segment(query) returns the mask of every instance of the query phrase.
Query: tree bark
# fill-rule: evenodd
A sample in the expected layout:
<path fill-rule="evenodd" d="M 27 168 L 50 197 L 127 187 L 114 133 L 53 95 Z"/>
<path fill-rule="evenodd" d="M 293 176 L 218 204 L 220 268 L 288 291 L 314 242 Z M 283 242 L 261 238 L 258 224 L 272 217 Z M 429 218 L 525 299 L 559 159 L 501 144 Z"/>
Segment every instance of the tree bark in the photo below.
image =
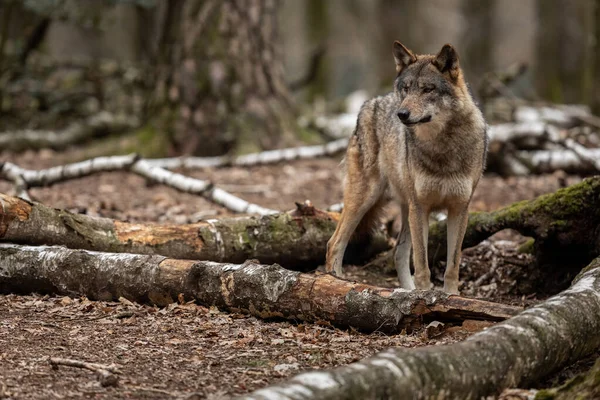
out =
<path fill-rule="evenodd" d="M 382 288 L 345 281 L 326 274 L 319 275 L 305 274 L 284 269 L 277 265 L 261 265 L 250 261 L 243 264 L 222 264 L 213 262 L 170 259 L 160 256 L 92 252 L 47 246 L 35 247 L 0 243 L 0 293 L 23 293 L 36 292 L 76 295 L 102 300 L 115 300 L 121 296 L 134 301 L 164 305 L 174 302 L 182 295 L 186 301 L 194 299 L 201 303 L 237 312 L 242 311 L 261 318 L 283 318 L 312 322 L 325 321 L 338 327 L 352 327 L 367 331 L 399 332 L 403 329 L 409 330 L 429 319 L 453 321 L 465 319 L 502 320 L 516 314 L 521 308 L 448 295 L 439 291 L 411 291 Z"/>
<path fill-rule="evenodd" d="M 578 277 L 571 288 L 516 316 L 476 334 L 464 341 L 450 345 L 411 349 L 392 348 L 357 363 L 327 371 L 317 371 L 300 374 L 286 382 L 269 387 L 238 398 L 247 400 L 324 399 L 449 399 L 472 400 L 499 393 L 502 389 L 527 385 L 597 350 L 600 346 L 600 260 L 596 258 L 585 272 Z"/>
<path fill-rule="evenodd" d="M 171 109 L 163 119 L 173 133 L 177 153 L 201 155 L 218 155 L 226 153 L 236 147 L 246 150 L 276 147 L 290 139 L 295 131 L 295 111 L 284 79 L 282 58 L 279 46 L 277 15 L 279 4 L 276 0 L 216 0 L 170 2 L 176 26 L 173 41 L 164 44 L 171 47 L 169 75 L 157 85 L 163 91 L 161 96 L 170 101 Z"/>
<path fill-rule="evenodd" d="M 327 242 L 333 233 L 339 217 L 338 213 L 321 211 L 301 204 L 295 212 L 258 217 L 248 217 L 213 219 L 187 225 L 168 225 L 127 223 L 104 218 L 97 218 L 47 207 L 43 205 L 0 194 L 0 241 L 36 245 L 62 245 L 71 248 L 124 253 L 157 254 L 180 259 L 198 259 L 224 262 L 241 263 L 248 259 L 257 259 L 264 263 L 278 263 L 289 269 L 309 270 L 324 263 Z M 347 262 L 359 263 L 390 247 L 386 234 L 379 232 L 369 238 L 351 243 L 345 258 Z"/>
<path fill-rule="evenodd" d="M 537 283 L 544 287 L 550 282 L 556 291 L 564 288 L 579 271 L 584 266 L 600 254 L 600 176 L 583 179 L 581 183 L 561 189 L 554 193 L 541 196 L 533 200 L 523 201 L 492 212 L 476 212 L 469 215 L 467 230 L 463 243 L 463 249 L 474 246 L 495 233 L 505 229 L 514 229 L 524 235 L 535 238 L 534 251 L 539 272 L 544 274 L 544 278 Z M 429 235 L 429 252 L 432 263 L 446 256 L 446 221 L 431 225 Z"/>

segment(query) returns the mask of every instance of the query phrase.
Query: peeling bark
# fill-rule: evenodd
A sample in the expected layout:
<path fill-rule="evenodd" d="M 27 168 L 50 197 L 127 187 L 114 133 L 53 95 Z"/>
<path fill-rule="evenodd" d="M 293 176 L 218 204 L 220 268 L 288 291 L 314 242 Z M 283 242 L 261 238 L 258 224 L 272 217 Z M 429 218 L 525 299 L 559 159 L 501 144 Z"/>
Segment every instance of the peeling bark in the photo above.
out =
<path fill-rule="evenodd" d="M 38 203 L 31 203 L 21 199 L 0 194 L 0 241 L 34 245 L 62 245 L 70 248 L 123 253 L 156 254 L 183 259 L 198 259 L 225 262 L 241 263 L 248 259 L 257 259 L 264 263 L 279 263 L 287 268 L 304 270 L 313 269 L 324 262 L 327 242 L 332 235 L 339 217 L 338 213 L 320 211 L 309 206 L 301 205 L 294 212 L 258 217 L 248 217 L 213 219 L 185 225 L 163 224 L 142 224 L 122 222 L 104 218 L 97 218 L 48 207 Z M 368 242 L 355 242 L 350 244 L 346 258 L 349 262 L 361 262 L 390 247 L 387 236 L 380 232 L 370 237 Z"/>
<path fill-rule="evenodd" d="M 86 296 L 91 299 L 112 300 L 124 297 L 130 300 L 164 305 L 174 302 L 181 293 L 186 300 L 194 299 L 203 304 L 237 312 L 241 311 L 262 318 L 283 318 L 312 322 L 323 322 L 342 327 L 352 327 L 366 331 L 398 332 L 404 329 L 411 329 L 428 319 L 446 320 L 477 319 L 501 321 L 517 313 L 520 308 L 448 295 L 439 291 L 411 291 L 382 288 L 342 280 L 327 274 L 315 275 L 289 271 L 277 265 L 264 265 L 247 262 L 243 264 L 225 264 L 206 261 L 179 260 L 153 255 L 103 253 L 44 246 L 34 247 L 0 243 L 0 293 L 23 293 L 36 292 Z"/>
<path fill-rule="evenodd" d="M 462 342 L 449 345 L 412 349 L 392 348 L 359 362 L 327 371 L 308 372 L 298 375 L 286 382 L 256 391 L 239 399 L 253 400 L 348 399 L 448 399 L 473 400 L 500 393 L 504 388 L 525 386 L 597 350 L 600 346 L 600 261 L 596 258 L 587 270 L 579 276 L 570 288 L 540 304 L 524 311 L 518 315 L 474 335 Z"/>
<path fill-rule="evenodd" d="M 519 202 L 493 212 L 476 212 L 469 215 L 468 227 L 463 243 L 463 249 L 474 246 L 495 233 L 508 228 L 516 230 L 524 235 L 535 238 L 534 250 L 539 270 L 545 274 L 546 279 L 538 283 L 543 286 L 550 281 L 557 291 L 564 288 L 577 273 L 595 257 L 600 254 L 600 176 L 585 179 L 580 183 L 561 189 L 554 193 L 541 196 L 533 200 Z M 429 235 L 429 252 L 432 263 L 446 256 L 446 221 L 431 225 Z"/>

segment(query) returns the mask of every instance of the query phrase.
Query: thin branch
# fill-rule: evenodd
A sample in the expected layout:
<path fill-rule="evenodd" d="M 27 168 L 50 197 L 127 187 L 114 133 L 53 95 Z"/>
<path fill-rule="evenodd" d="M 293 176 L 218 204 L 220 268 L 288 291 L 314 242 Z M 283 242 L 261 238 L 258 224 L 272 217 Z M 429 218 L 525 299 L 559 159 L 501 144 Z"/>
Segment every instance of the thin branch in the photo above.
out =
<path fill-rule="evenodd" d="M 199 169 L 232 166 L 251 166 L 278 163 L 278 162 L 302 159 L 308 159 L 336 155 L 345 150 L 348 144 L 348 138 L 343 138 L 321 145 L 305 146 L 272 150 L 248 154 L 235 157 L 222 156 L 212 157 L 187 157 L 169 158 L 146 160 L 150 165 L 170 169 L 182 168 L 189 169 Z"/>
<path fill-rule="evenodd" d="M 153 181 L 173 188 L 183 192 L 200 195 L 235 212 L 265 215 L 278 213 L 278 211 L 265 208 L 248 202 L 221 189 L 213 186 L 210 182 L 182 175 L 154 166 L 134 154 L 123 156 L 99 157 L 76 163 L 39 170 L 26 170 L 8 161 L 0 166 L 0 177 L 12 182 L 18 187 L 23 186 L 27 188 L 46 186 L 67 180 L 79 178 L 102 172 L 121 171 L 129 171 Z"/>
<path fill-rule="evenodd" d="M 116 365 L 112 364 L 108 365 L 93 363 L 70 359 L 57 358 L 51 357 L 49 361 L 53 369 L 58 369 L 58 365 L 87 369 L 96 373 L 100 381 L 101 385 L 105 387 L 110 386 L 117 386 L 118 382 L 118 377 L 114 374 L 121 374 Z"/>

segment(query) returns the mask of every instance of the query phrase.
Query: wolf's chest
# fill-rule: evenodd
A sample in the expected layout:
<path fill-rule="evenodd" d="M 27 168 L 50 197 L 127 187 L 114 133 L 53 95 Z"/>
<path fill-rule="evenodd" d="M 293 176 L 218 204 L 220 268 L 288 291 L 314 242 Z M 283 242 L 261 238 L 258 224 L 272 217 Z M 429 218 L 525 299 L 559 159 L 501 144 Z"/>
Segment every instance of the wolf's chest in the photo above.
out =
<path fill-rule="evenodd" d="M 414 192 L 418 201 L 423 204 L 427 204 L 430 208 L 446 208 L 454 203 L 462 203 L 470 198 L 473 185 L 472 181 L 469 176 L 456 174 L 443 176 L 437 176 L 429 174 L 425 172 L 415 172 L 412 184 L 413 184 Z"/>

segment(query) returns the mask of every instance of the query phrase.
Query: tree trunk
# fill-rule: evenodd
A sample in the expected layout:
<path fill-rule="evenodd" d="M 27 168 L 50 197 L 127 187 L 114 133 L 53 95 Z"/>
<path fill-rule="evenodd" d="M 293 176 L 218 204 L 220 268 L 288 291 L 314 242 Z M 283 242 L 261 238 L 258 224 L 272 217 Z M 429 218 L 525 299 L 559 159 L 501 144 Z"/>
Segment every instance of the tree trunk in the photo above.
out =
<path fill-rule="evenodd" d="M 592 74 L 593 72 L 592 80 L 593 84 L 592 91 L 592 105 L 594 114 L 600 114 L 600 0 L 595 0 L 594 3 L 595 10 L 594 15 L 594 32 L 593 47 L 591 53 L 593 58 L 592 63 Z"/>
<path fill-rule="evenodd" d="M 468 227 L 463 243 L 463 249 L 474 246 L 495 233 L 505 229 L 515 229 L 524 235 L 535 238 L 534 250 L 538 273 L 543 275 L 543 279 L 538 279 L 538 284 L 541 290 L 562 290 L 583 267 L 600 254 L 600 176 L 595 176 L 584 180 L 580 183 L 531 200 L 519 202 L 493 212 L 476 212 L 469 215 Z M 430 226 L 429 239 L 429 252 L 432 263 L 446 256 L 446 222 L 440 222 Z M 541 278 L 532 276 L 532 279 Z"/>
<path fill-rule="evenodd" d="M 50 208 L 38 203 L 31 203 L 21 199 L 0 194 L 0 241 L 36 245 L 62 245 L 71 248 L 124 253 L 157 254 L 180 259 L 198 259 L 224 262 L 241 263 L 248 259 L 257 259 L 264 263 L 278 263 L 289 269 L 309 270 L 324 263 L 327 242 L 333 233 L 339 217 L 338 213 L 327 213 L 301 204 L 295 212 L 267 216 L 214 219 L 186 225 L 135 224 L 71 213 L 67 211 Z M 390 247 L 387 236 L 380 232 L 370 237 L 369 242 L 357 241 L 350 244 L 345 260 L 349 262 L 359 263 Z"/>
<path fill-rule="evenodd" d="M 453 296 L 437 291 L 410 291 L 382 288 L 345 281 L 326 274 L 312 275 L 286 270 L 276 265 L 262 265 L 251 262 L 241 264 L 222 264 L 206 261 L 177 260 L 158 256 L 93 252 L 46 246 L 36 247 L 0 243 L 0 293 L 27 293 L 34 292 L 68 294 L 102 300 L 115 300 L 122 296 L 130 300 L 164 305 L 174 302 L 182 296 L 185 301 L 196 300 L 203 304 L 237 312 L 242 311 L 261 318 L 283 318 L 312 322 L 325 321 L 339 327 L 353 327 L 367 331 L 399 332 L 403 329 L 410 330 L 424 321 L 433 319 L 451 321 L 474 319 L 499 321 L 516 314 L 521 308 Z"/>
<path fill-rule="evenodd" d="M 238 398 L 247 400 L 290 399 L 448 399 L 473 400 L 500 393 L 502 389 L 529 384 L 597 350 L 600 345 L 600 259 L 595 259 L 586 272 L 580 275 L 571 288 L 516 316 L 476 334 L 464 341 L 450 345 L 411 349 L 392 348 L 357 363 L 327 371 L 318 371 L 301 374 L 286 382 Z"/>
<path fill-rule="evenodd" d="M 592 29 L 593 3 L 589 1 L 552 0 L 547 1 L 537 1 L 538 9 L 539 25 L 538 29 L 537 82 L 538 89 L 545 99 L 559 103 L 576 103 L 589 102 L 593 94 L 593 79 L 590 62 L 593 52 L 591 42 L 594 34 Z"/>
<path fill-rule="evenodd" d="M 253 150 L 278 146 L 290 139 L 295 129 L 295 112 L 284 80 L 282 57 L 280 53 L 277 20 L 278 2 L 274 0 L 206 0 L 200 1 L 181 0 L 170 2 L 171 28 L 173 39 L 162 44 L 171 49 L 168 60 L 170 71 L 163 82 L 159 82 L 159 97 L 168 98 L 172 109 L 161 119 L 173 134 L 173 139 L 178 153 L 202 155 L 219 155 L 234 149 Z"/>

